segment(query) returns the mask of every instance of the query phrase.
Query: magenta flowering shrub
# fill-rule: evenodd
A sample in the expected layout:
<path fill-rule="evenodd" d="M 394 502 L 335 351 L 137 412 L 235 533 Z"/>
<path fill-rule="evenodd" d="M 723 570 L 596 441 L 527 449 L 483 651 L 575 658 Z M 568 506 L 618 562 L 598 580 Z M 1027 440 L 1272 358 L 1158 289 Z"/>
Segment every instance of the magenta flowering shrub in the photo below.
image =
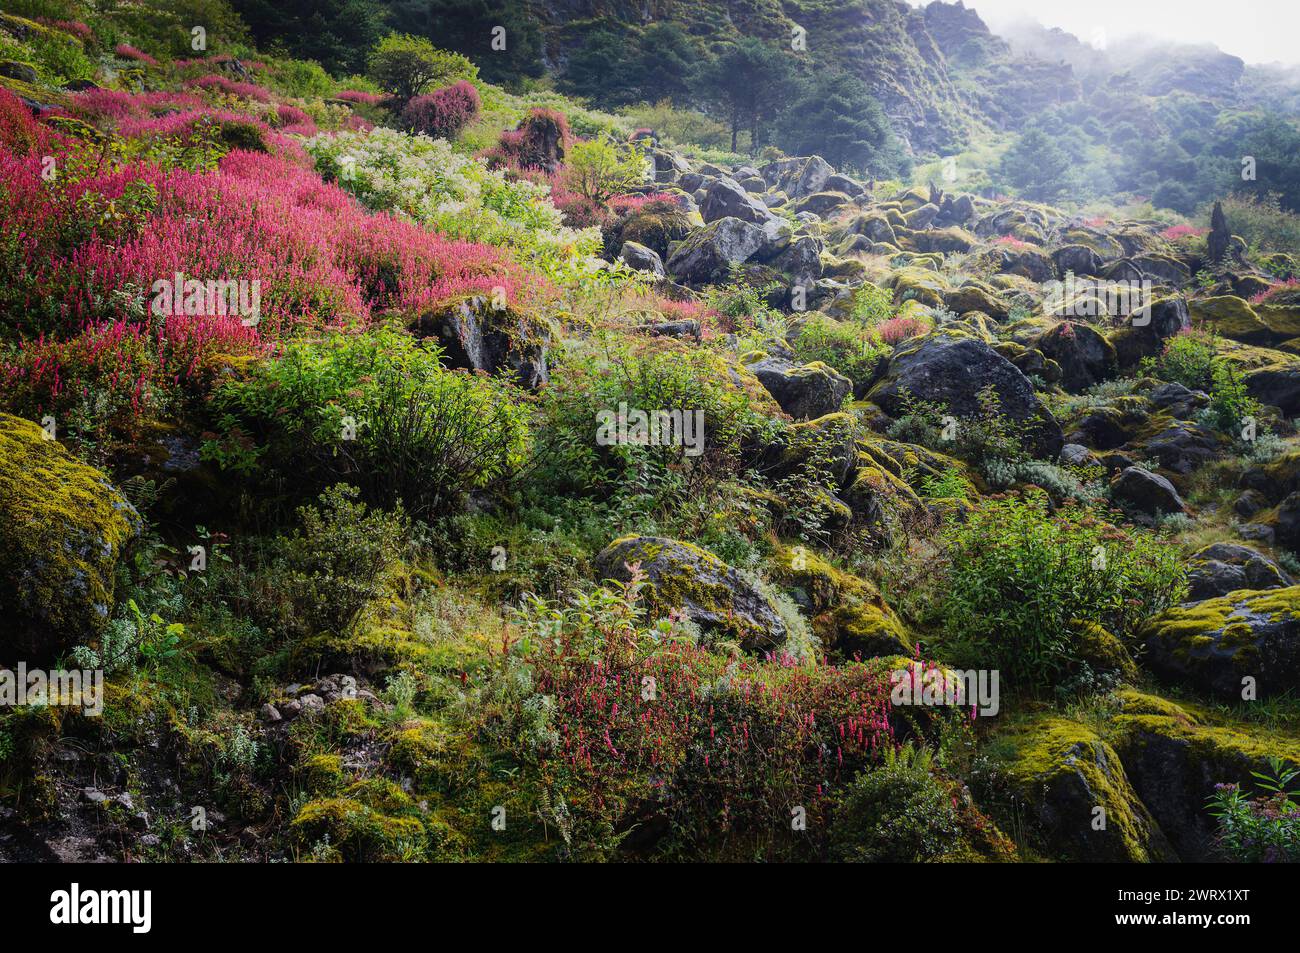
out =
<path fill-rule="evenodd" d="M 40 18 L 39 22 L 74 36 L 86 43 L 94 40 L 94 34 L 90 27 L 85 23 L 78 21 L 52 20 Z"/>
<path fill-rule="evenodd" d="M 117 123 L 132 119 L 145 119 L 180 110 L 195 110 L 203 107 L 202 101 L 194 94 L 167 92 L 158 92 L 135 94 L 109 89 L 93 89 L 71 94 L 68 109 L 72 115 L 93 124 L 108 123 Z"/>
<path fill-rule="evenodd" d="M 18 339 L 17 347 L 0 358 L 0 377 L 7 385 L 7 402 L 33 415 L 106 391 L 124 414 L 139 414 L 181 388 L 207 389 L 213 367 L 232 358 L 260 354 L 296 327 L 363 326 L 392 310 L 413 316 L 472 295 L 504 295 L 511 306 L 528 306 L 546 287 L 498 249 L 442 236 L 402 217 L 369 213 L 336 185 L 325 184 L 298 154 L 232 150 L 210 171 L 166 169 L 147 161 L 103 162 L 34 121 L 9 93 L 0 92 L 0 220 L 21 224 L 0 232 L 0 265 L 16 279 L 0 291 L 0 320 Z M 259 307 L 257 315 L 157 313 L 157 282 L 257 282 Z M 130 136 L 184 134 L 200 117 L 250 120 L 236 114 L 195 111 L 121 121 L 117 131 Z M 100 115 L 148 116 L 148 104 L 103 96 L 89 101 Z M 63 174 L 53 186 L 42 178 L 42 155 L 52 153 Z"/>
<path fill-rule="evenodd" d="M 210 74 L 199 78 L 186 81 L 186 87 L 263 102 L 271 102 L 272 98 L 270 93 L 262 87 L 249 83 L 237 82 L 216 74 Z"/>
<path fill-rule="evenodd" d="M 401 115 L 402 120 L 411 131 L 424 134 L 433 138 L 452 139 L 478 116 L 480 105 L 479 95 L 474 86 L 463 80 L 450 86 L 426 95 L 418 96 L 409 101 Z"/>
<path fill-rule="evenodd" d="M 150 66 L 157 66 L 158 62 L 154 57 L 128 44 L 123 43 L 117 45 L 114 49 L 115 54 L 121 57 L 134 60 Z"/>
<path fill-rule="evenodd" d="M 315 122 L 303 109 L 287 104 L 281 104 L 276 108 L 277 123 L 281 132 L 287 135 L 299 135 L 307 137 L 315 135 L 319 131 Z"/>
<path fill-rule="evenodd" d="M 929 330 L 929 325 L 923 318 L 905 316 L 892 318 L 882 322 L 876 327 L 876 331 L 881 341 L 886 344 L 892 346 L 896 345 L 902 341 L 917 335 L 922 334 Z"/>
<path fill-rule="evenodd" d="M 369 106 L 377 106 L 382 104 L 388 99 L 387 95 L 356 90 L 345 90 L 337 93 L 334 98 L 353 104 Z"/>

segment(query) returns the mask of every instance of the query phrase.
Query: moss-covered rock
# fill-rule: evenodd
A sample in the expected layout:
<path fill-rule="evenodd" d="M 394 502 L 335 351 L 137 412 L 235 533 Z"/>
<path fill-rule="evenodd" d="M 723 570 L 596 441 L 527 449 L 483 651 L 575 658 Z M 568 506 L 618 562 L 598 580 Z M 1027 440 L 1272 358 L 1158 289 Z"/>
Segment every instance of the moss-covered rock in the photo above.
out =
<path fill-rule="evenodd" d="M 614 541 L 596 557 L 595 565 L 600 579 L 628 581 L 631 577 L 629 566 L 638 564 L 646 579 L 645 601 L 651 615 L 665 616 L 678 608 L 704 629 L 714 630 L 734 639 L 750 651 L 772 650 L 785 642 L 788 632 L 774 603 L 755 582 L 704 549 L 682 541 L 646 536 L 627 536 Z"/>
<path fill-rule="evenodd" d="M 1138 669 L 1129 652 L 1118 638 L 1094 622 L 1079 622 L 1079 636 L 1075 647 L 1078 658 L 1089 666 L 1094 673 L 1115 676 L 1125 681 L 1134 681 L 1138 676 Z"/>
<path fill-rule="evenodd" d="M 1256 781 L 1252 773 L 1268 770 L 1268 757 L 1277 757 L 1292 768 L 1300 768 L 1300 739 L 1258 725 L 1242 723 L 1203 710 L 1185 702 L 1177 703 L 1153 695 L 1127 690 L 1117 693 L 1122 711 L 1114 720 L 1108 737 L 1120 755 L 1133 786 L 1184 861 L 1216 860 L 1215 822 L 1205 806 L 1217 783 L 1235 783 L 1251 789 Z"/>
<path fill-rule="evenodd" d="M 924 269 L 909 267 L 894 272 L 889 286 L 892 290 L 895 303 L 900 303 L 907 300 L 915 300 L 930 307 L 938 307 L 944 305 L 944 295 L 947 290 L 940 276 Z"/>
<path fill-rule="evenodd" d="M 325 854 L 332 850 L 340 852 L 345 859 L 363 861 L 389 861 L 413 859 L 422 848 L 425 838 L 424 824 L 415 816 L 395 816 L 370 806 L 353 797 L 331 797 L 309 801 L 302 806 L 290 824 L 290 831 L 302 848 L 309 852 L 315 850 Z"/>
<path fill-rule="evenodd" d="M 114 571 L 120 556 L 141 530 L 141 518 L 101 471 L 77 461 L 38 425 L 20 418 L 0 413 L 0 617 L 5 620 L 0 632 L 0 654 L 6 662 L 46 660 L 71 646 L 92 641 L 110 619 L 114 599 Z"/>
<path fill-rule="evenodd" d="M 1223 336 L 1244 343 L 1267 343 L 1274 335 L 1247 301 L 1235 296 L 1223 295 L 1188 302 L 1192 319 Z"/>
<path fill-rule="evenodd" d="M 1100 862 L 1145 862 L 1175 859 L 1163 832 L 1132 788 L 1117 752 L 1085 724 L 1053 716 L 1038 716 L 1022 720 L 996 735 L 994 750 L 1009 795 L 1025 810 L 1033 836 L 1051 856 L 1067 860 Z"/>
<path fill-rule="evenodd" d="M 1169 682 L 1205 690 L 1227 701 L 1242 701 L 1246 678 L 1252 679 L 1257 698 L 1264 699 L 1292 690 L 1300 677 L 1300 585 L 1260 592 L 1240 591 L 1218 598 L 1172 608 L 1148 621 L 1139 635 L 1146 646 L 1145 665 Z"/>
<path fill-rule="evenodd" d="M 885 602 L 876 587 L 866 580 L 840 570 L 803 546 L 780 549 L 772 561 L 774 578 L 795 589 L 797 599 L 807 610 L 813 621 L 813 627 L 823 646 L 838 659 L 868 658 L 912 653 L 914 647 L 901 622 Z"/>

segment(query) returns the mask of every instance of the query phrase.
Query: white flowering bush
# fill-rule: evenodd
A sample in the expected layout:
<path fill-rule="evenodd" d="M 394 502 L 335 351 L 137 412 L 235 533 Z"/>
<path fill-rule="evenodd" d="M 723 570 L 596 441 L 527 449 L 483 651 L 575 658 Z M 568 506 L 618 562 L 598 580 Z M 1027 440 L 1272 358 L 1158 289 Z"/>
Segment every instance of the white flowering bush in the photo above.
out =
<path fill-rule="evenodd" d="M 552 279 L 566 284 L 585 273 L 587 258 L 597 253 L 601 242 L 598 229 L 576 229 L 563 225 L 562 213 L 551 204 L 548 186 L 526 181 L 512 181 L 500 170 L 489 170 L 477 159 L 456 153 L 446 141 L 380 127 L 370 131 L 323 133 L 303 143 L 324 177 L 336 181 L 369 208 L 403 214 L 451 237 L 505 247 Z"/>

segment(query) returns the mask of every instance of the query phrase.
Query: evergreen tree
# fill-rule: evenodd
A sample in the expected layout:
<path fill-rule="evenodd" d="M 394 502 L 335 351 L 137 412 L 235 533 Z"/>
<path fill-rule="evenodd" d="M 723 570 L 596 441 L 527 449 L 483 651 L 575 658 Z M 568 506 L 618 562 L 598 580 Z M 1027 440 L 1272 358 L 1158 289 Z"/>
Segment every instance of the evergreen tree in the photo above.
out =
<path fill-rule="evenodd" d="M 1050 203 L 1061 198 L 1071 187 L 1072 160 L 1069 154 L 1043 129 L 1034 126 L 1027 129 L 1002 157 L 1001 175 L 1027 199 Z"/>
<path fill-rule="evenodd" d="M 861 79 L 840 71 L 815 78 L 784 114 L 778 127 L 776 140 L 783 150 L 792 155 L 818 154 L 842 171 L 857 171 L 883 177 L 898 176 L 903 170 L 905 159 L 902 150 L 882 109 Z"/>
<path fill-rule="evenodd" d="M 738 132 L 746 127 L 751 133 L 751 149 L 756 152 L 765 141 L 764 117 L 774 116 L 781 112 L 798 88 L 791 56 L 754 38 L 747 38 L 728 47 L 699 71 L 696 78 L 699 94 L 704 101 L 712 105 L 731 127 L 731 143 L 733 152 L 738 148 Z"/>
<path fill-rule="evenodd" d="M 541 36 L 536 22 L 528 13 L 521 0 L 396 0 L 389 3 L 388 24 L 394 30 L 428 38 L 437 48 L 455 51 L 469 57 L 479 68 L 481 76 L 488 82 L 511 85 L 523 78 L 541 76 L 545 70 L 541 55 Z"/>

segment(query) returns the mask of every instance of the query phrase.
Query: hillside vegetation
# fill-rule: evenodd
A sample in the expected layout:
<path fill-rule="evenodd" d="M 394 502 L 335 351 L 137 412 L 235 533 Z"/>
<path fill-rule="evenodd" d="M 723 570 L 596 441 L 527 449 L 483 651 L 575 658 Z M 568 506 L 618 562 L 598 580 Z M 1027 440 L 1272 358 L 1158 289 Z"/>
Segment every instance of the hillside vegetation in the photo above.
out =
<path fill-rule="evenodd" d="M 0 707 L 0 859 L 152 861 L 1274 861 L 1300 858 L 1300 815 L 1289 791 L 1300 769 L 1300 246 L 1294 116 L 1255 97 L 1255 75 L 1213 56 L 1128 89 L 1123 55 L 1073 72 L 992 33 L 962 4 L 835 3 L 659 4 L 648 18 L 597 3 L 586 21 L 547 5 L 505 5 L 509 59 L 479 50 L 497 18 L 470 4 L 286 4 L 185 0 L 116 4 L 21 0 L 0 17 L 0 668 L 103 672 L 102 705 L 34 698 Z M 808 29 L 810 60 L 784 46 L 793 26 Z M 1241 178 L 1240 149 L 1254 149 L 1256 178 Z"/>

